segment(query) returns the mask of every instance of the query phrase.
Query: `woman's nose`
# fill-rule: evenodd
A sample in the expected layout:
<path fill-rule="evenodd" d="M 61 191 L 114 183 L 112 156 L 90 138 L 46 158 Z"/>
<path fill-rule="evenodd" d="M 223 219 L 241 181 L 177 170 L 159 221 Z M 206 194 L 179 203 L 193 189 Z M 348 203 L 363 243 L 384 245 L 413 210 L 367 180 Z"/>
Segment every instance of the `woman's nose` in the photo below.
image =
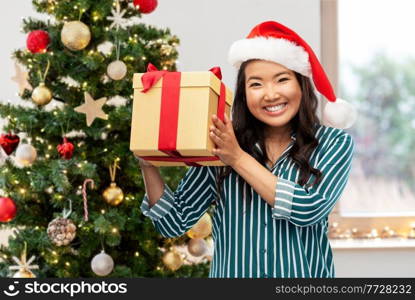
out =
<path fill-rule="evenodd" d="M 265 88 L 264 93 L 264 99 L 266 100 L 270 100 L 277 99 L 279 96 L 279 94 L 276 88 L 272 86 L 269 86 Z"/>

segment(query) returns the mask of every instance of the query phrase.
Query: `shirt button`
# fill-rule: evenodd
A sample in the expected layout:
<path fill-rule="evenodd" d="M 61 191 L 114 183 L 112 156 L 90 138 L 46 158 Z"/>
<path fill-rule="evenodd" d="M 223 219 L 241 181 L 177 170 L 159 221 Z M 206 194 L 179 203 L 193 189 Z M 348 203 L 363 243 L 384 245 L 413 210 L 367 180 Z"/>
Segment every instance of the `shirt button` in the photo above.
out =
<path fill-rule="evenodd" d="M 263 249 L 262 252 L 265 253 L 266 253 L 266 249 Z"/>
<path fill-rule="evenodd" d="M 267 221 L 265 221 L 264 224 L 264 226 L 267 226 Z"/>

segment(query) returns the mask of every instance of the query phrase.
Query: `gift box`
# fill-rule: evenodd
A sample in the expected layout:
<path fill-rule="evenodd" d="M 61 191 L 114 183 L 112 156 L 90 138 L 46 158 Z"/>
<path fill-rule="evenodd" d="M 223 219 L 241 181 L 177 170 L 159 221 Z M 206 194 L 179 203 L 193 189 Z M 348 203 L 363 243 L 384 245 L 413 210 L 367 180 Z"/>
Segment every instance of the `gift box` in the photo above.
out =
<path fill-rule="evenodd" d="M 133 79 L 134 96 L 132 116 L 130 149 L 137 156 L 149 161 L 156 166 L 224 166 L 219 158 L 211 153 L 214 144 L 209 136 L 209 129 L 212 124 L 211 115 L 216 114 L 223 121 L 225 113 L 230 120 L 230 110 L 233 99 L 233 92 L 221 82 L 220 68 L 216 67 L 204 72 L 177 72 L 159 71 L 150 64 L 146 73 L 135 73 Z"/>

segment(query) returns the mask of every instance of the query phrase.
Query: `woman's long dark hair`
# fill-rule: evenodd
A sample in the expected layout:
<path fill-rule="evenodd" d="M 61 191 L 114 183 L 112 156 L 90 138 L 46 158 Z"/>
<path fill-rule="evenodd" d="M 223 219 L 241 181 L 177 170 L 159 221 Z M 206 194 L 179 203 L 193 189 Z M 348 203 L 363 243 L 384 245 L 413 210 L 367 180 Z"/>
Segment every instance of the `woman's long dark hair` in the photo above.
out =
<path fill-rule="evenodd" d="M 321 171 L 312 167 L 309 162 L 310 155 L 318 145 L 318 141 L 315 136 L 316 130 L 316 125 L 320 124 L 316 114 L 317 105 L 318 101 L 313 89 L 310 79 L 298 73 L 294 72 L 302 91 L 302 97 L 298 113 L 295 116 L 290 122 L 291 127 L 296 134 L 296 139 L 288 154 L 299 168 L 300 174 L 298 185 L 304 186 L 308 181 L 311 174 L 315 175 L 315 179 L 312 185 L 316 185 L 320 182 L 322 175 Z M 232 108 L 232 121 L 235 134 L 239 144 L 242 149 L 253 157 L 264 166 L 268 159 L 265 151 L 260 152 L 254 144 L 258 143 L 261 149 L 265 149 L 265 124 L 252 115 L 247 106 L 245 87 L 245 69 L 248 63 L 253 60 L 248 60 L 242 64 L 238 72 L 236 86 L 235 97 Z M 222 184 L 224 180 L 232 171 L 232 166 L 218 167 L 220 168 L 216 179 L 217 189 L 217 195 L 220 196 L 222 192 Z M 240 177 L 242 181 L 241 187 L 244 185 L 244 179 Z M 251 193 L 247 193 L 248 198 Z"/>

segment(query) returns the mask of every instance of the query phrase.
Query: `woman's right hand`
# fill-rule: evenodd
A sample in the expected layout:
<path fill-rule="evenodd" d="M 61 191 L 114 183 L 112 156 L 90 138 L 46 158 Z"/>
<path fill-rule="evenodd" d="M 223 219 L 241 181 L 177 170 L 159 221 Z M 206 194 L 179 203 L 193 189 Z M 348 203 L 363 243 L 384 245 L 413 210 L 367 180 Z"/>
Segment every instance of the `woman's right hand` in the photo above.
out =
<path fill-rule="evenodd" d="M 156 167 L 148 161 L 139 157 L 134 154 L 134 155 L 137 159 L 139 162 L 140 167 Z"/>

